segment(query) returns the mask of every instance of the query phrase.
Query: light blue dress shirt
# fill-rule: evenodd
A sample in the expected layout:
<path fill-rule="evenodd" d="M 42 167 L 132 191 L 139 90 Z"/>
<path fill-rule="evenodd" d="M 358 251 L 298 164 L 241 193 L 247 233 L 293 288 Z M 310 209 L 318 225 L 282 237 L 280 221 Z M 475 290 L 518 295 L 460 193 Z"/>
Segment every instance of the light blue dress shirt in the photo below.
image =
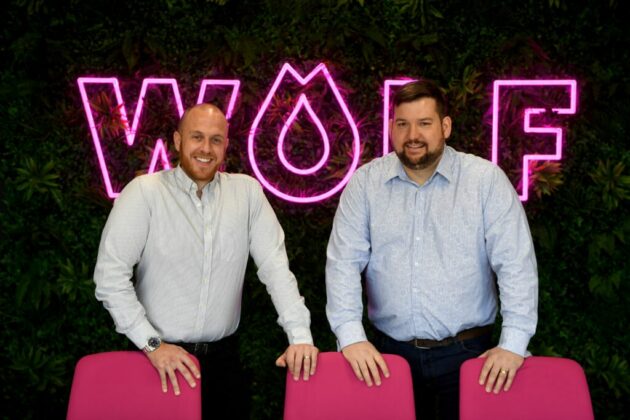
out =
<path fill-rule="evenodd" d="M 283 231 L 258 182 L 250 176 L 217 172 L 213 180 L 204 187 L 201 199 L 196 195 L 197 185 L 179 168 L 138 177 L 127 185 L 116 200 L 103 232 L 95 271 L 96 295 L 113 317 L 117 331 L 124 334 L 141 349 L 150 337 L 160 335 L 166 342 L 206 342 L 218 340 L 235 332 L 240 320 L 242 290 L 247 262 L 250 253 L 258 269 L 258 277 L 265 285 L 279 315 L 278 322 L 285 331 L 291 344 L 312 343 L 310 328 L 310 315 L 298 290 L 296 279 L 290 270 L 285 248 Z M 135 269 L 135 286 L 131 281 Z"/>
<path fill-rule="evenodd" d="M 514 189 L 502 170 L 490 162 L 473 155 L 458 152 L 447 146 L 435 172 L 421 187 L 409 178 L 394 152 L 360 167 L 353 176 L 341 196 L 327 250 L 326 280 L 327 292 L 327 316 L 341 348 L 367 339 L 362 324 L 363 315 L 361 273 L 365 270 L 369 318 L 376 328 L 400 342 L 420 338 L 439 340 L 456 335 L 459 331 L 494 323 L 498 305 L 497 283 L 503 321 L 499 346 L 523 356 L 537 325 L 538 280 L 536 258 L 525 212 Z"/>

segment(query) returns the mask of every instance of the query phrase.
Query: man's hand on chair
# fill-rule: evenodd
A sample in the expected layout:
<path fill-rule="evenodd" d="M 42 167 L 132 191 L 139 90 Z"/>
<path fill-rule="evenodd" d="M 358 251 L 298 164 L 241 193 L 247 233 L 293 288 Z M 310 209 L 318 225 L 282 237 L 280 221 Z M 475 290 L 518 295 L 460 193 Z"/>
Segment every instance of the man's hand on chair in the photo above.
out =
<path fill-rule="evenodd" d="M 390 374 L 386 363 L 382 356 L 374 346 L 368 341 L 362 341 L 346 346 L 341 350 L 344 356 L 351 366 L 357 378 L 362 381 L 365 381 L 369 387 L 374 383 L 379 387 L 381 384 L 381 377 L 379 371 L 379 367 L 385 377 L 388 378 Z"/>
<path fill-rule="evenodd" d="M 483 353 L 478 357 L 486 359 L 481 371 L 479 379 L 479 385 L 485 385 L 486 392 L 490 392 L 499 393 L 500 390 L 508 391 L 512 384 L 517 371 L 524 364 L 524 358 L 517 354 L 499 347 L 495 347 Z"/>
<path fill-rule="evenodd" d="M 302 372 L 304 380 L 308 380 L 311 375 L 315 374 L 317 363 L 317 357 L 319 352 L 318 348 L 310 344 L 294 344 L 289 346 L 281 356 L 279 356 L 275 363 L 279 367 L 287 367 L 293 376 L 294 380 L 298 380 L 300 376 L 300 372 Z"/>
<path fill-rule="evenodd" d="M 162 342 L 159 348 L 147 354 L 147 356 L 158 372 L 161 380 L 162 391 L 166 393 L 168 388 L 167 383 L 167 377 L 170 379 L 175 395 L 180 395 L 180 389 L 177 378 L 176 371 L 179 371 L 186 380 L 191 388 L 196 387 L 196 383 L 195 378 L 199 379 L 201 376 L 199 370 L 193 360 L 189 357 L 189 353 L 181 347 L 175 345 Z"/>

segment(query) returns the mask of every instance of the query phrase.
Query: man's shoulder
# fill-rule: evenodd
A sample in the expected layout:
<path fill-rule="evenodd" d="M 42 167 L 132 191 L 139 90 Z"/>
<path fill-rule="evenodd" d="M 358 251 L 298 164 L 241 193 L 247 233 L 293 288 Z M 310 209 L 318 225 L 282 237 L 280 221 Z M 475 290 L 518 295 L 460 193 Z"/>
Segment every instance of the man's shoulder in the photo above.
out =
<path fill-rule="evenodd" d="M 153 193 L 165 183 L 168 183 L 169 174 L 173 170 L 165 170 L 149 174 L 145 174 L 137 176 L 128 183 L 124 188 L 122 194 L 134 194 L 141 193 L 145 195 Z"/>
<path fill-rule="evenodd" d="M 375 182 L 380 183 L 384 181 L 390 177 L 393 170 L 395 170 L 395 166 L 398 160 L 393 151 L 385 156 L 374 158 L 374 159 L 358 168 L 353 176 L 355 178 L 361 178 L 365 181 L 371 183 Z"/>
<path fill-rule="evenodd" d="M 476 174 L 480 176 L 487 176 L 492 174 L 496 171 L 501 169 L 497 165 L 486 159 L 474 154 L 459 151 L 452 149 L 458 167 L 463 175 L 471 175 Z"/>
<path fill-rule="evenodd" d="M 243 187 L 250 188 L 259 189 L 261 186 L 257 179 L 249 175 L 240 173 L 235 173 L 219 172 L 218 174 L 220 177 L 220 183 L 228 185 L 238 187 Z"/>

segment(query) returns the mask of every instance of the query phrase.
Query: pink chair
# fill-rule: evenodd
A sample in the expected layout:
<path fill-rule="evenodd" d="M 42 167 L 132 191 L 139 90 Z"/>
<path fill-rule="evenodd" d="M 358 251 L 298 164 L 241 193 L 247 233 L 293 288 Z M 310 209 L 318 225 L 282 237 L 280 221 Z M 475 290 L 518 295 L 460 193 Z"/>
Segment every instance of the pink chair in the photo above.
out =
<path fill-rule="evenodd" d="M 80 359 L 76 366 L 70 396 L 67 416 L 67 420 L 132 419 L 201 419 L 201 385 L 199 380 L 195 388 L 191 388 L 179 373 L 178 380 L 181 392 L 179 396 L 175 396 L 170 385 L 168 393 L 162 392 L 158 373 L 144 354 L 138 351 L 117 351 L 89 355 Z M 199 367 L 197 359 L 193 357 Z"/>
<path fill-rule="evenodd" d="M 486 393 L 484 387 L 478 384 L 478 380 L 484 360 L 478 358 L 469 360 L 463 363 L 460 370 L 460 420 L 492 419 L 513 420 L 519 419 L 590 420 L 594 418 L 588 386 L 583 370 L 577 362 L 569 359 L 553 357 L 528 357 L 517 373 L 511 389 L 507 392 L 493 393 Z"/>
<path fill-rule="evenodd" d="M 333 420 L 337 419 L 350 420 L 382 420 L 415 420 L 413 389 L 410 369 L 406 361 L 401 356 L 382 354 L 390 370 L 390 377 L 382 380 L 382 385 L 369 387 L 357 379 L 351 367 L 340 352 L 324 352 L 319 355 L 316 374 L 307 381 L 301 379 L 296 382 L 288 372 L 286 379 L 286 393 L 284 411 L 284 420 Z"/>

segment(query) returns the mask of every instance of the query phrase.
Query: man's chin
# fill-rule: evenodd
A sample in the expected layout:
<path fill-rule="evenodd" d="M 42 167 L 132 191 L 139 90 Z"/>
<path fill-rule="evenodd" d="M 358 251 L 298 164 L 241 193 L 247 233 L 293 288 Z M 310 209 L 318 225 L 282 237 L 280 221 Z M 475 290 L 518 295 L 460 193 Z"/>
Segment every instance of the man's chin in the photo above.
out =
<path fill-rule="evenodd" d="M 426 166 L 427 162 L 427 157 L 428 156 L 424 155 L 420 157 L 410 158 L 406 153 L 398 156 L 402 164 L 408 168 L 416 170 L 418 169 L 422 169 Z"/>

